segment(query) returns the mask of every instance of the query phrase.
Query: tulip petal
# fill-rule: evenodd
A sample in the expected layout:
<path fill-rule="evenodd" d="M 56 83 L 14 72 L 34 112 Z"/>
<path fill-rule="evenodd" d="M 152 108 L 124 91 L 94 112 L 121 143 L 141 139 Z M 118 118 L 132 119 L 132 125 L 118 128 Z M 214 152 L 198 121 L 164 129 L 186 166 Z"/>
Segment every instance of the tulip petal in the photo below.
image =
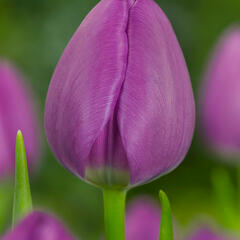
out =
<path fill-rule="evenodd" d="M 50 86 L 47 99 L 45 114 L 45 126 L 49 142 L 57 156 L 63 164 L 77 175 L 85 177 L 85 168 L 93 162 L 104 166 L 111 151 L 104 151 L 105 140 L 113 133 L 108 133 L 108 129 L 111 122 L 125 75 L 127 63 L 128 46 L 127 41 L 126 28 L 128 20 L 128 13 L 131 1 L 107 0 L 103 0 L 91 11 L 80 26 L 67 47 L 56 69 L 52 80 Z M 89 162 L 87 160 L 91 154 Z"/>
<path fill-rule="evenodd" d="M 34 212 L 30 214 L 25 218 L 10 232 L 3 236 L 2 240 L 72 240 L 74 239 L 62 225 L 59 221 L 52 217 L 52 216 L 42 212 L 36 211 L 34 211 Z"/>
<path fill-rule="evenodd" d="M 143 197 L 133 201 L 127 209 L 126 218 L 126 240 L 136 240 L 134 239 L 143 240 L 157 240 L 159 236 L 159 232 L 161 215 L 161 211 L 157 204 L 150 198 L 148 197 Z"/>
<path fill-rule="evenodd" d="M 0 176 L 3 176 L 7 174 L 5 173 L 10 171 L 10 167 L 8 162 L 10 158 L 9 154 L 10 154 L 8 150 L 9 147 L 7 141 L 6 143 L 7 136 L 6 136 L 4 128 L 0 122 L 0 154 L 1 158 L 0 171 Z"/>
<path fill-rule="evenodd" d="M 155 2 L 151 0 L 137 0 L 131 9 L 130 14 L 128 28 L 128 40 L 129 44 L 128 65 L 126 75 L 119 102 L 118 120 L 120 132 L 122 140 L 129 162 L 132 184 L 142 181 L 147 181 L 153 178 L 169 171 L 176 167 L 183 159 L 190 145 L 194 127 L 194 103 L 191 85 L 188 73 L 183 55 L 169 21 L 165 15 Z"/>
<path fill-rule="evenodd" d="M 188 240 L 204 240 L 202 239 L 207 240 L 225 240 L 229 239 L 230 240 L 230 238 L 225 238 L 224 236 L 217 233 L 213 231 L 207 227 L 203 227 L 198 229 L 189 237 L 188 236 Z"/>

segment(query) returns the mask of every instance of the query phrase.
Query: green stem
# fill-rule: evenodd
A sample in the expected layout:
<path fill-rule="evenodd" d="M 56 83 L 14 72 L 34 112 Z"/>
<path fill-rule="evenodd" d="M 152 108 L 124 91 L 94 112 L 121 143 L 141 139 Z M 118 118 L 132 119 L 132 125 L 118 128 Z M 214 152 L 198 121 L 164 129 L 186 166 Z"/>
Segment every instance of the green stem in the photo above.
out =
<path fill-rule="evenodd" d="M 104 203 L 104 212 L 105 234 L 105 239 L 108 240 L 124 240 L 125 238 L 125 207 L 126 191 L 117 190 L 109 189 L 104 189 L 103 191 Z"/>
<path fill-rule="evenodd" d="M 32 200 L 31 196 L 29 180 L 28 173 L 27 163 L 25 149 L 23 138 L 21 131 L 18 131 L 16 141 L 16 151 L 15 172 L 15 181 L 14 198 L 13 211 L 13 215 L 12 226 L 14 227 L 15 223 L 20 219 L 23 217 L 32 210 Z"/>
<path fill-rule="evenodd" d="M 220 169 L 215 169 L 212 174 L 213 193 L 215 204 L 219 219 L 224 227 L 228 229 L 232 229 L 232 230 L 236 228 L 237 220 L 237 213 L 236 209 L 237 209 L 235 194 L 236 194 L 234 186 L 230 177 L 227 171 L 223 168 L 218 168 Z"/>
<path fill-rule="evenodd" d="M 237 168 L 237 220 L 238 220 L 237 224 L 238 228 L 237 228 L 239 232 L 240 230 L 240 163 Z"/>

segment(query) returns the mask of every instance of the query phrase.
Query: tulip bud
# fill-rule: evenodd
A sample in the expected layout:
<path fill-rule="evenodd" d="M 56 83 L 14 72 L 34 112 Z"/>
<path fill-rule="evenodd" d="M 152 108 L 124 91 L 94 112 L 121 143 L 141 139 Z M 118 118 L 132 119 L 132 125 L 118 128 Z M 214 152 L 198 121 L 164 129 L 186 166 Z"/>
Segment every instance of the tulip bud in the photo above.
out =
<path fill-rule="evenodd" d="M 72 240 L 74 239 L 64 228 L 60 222 L 51 216 L 45 213 L 37 211 L 36 211 L 34 212 L 33 212 L 22 220 L 12 231 L 3 236 L 2 240 Z"/>
<path fill-rule="evenodd" d="M 158 239 L 159 235 L 160 223 L 161 215 L 161 211 L 157 204 L 151 199 L 144 197 L 146 198 L 141 198 L 136 200 L 131 203 L 127 210 L 126 217 L 126 240 L 136 240 L 134 239 L 143 240 L 154 240 Z"/>
<path fill-rule="evenodd" d="M 188 72 L 182 52 L 168 18 L 153 0 L 102 0 L 88 15 L 78 28 L 64 52 L 57 66 L 51 81 L 47 97 L 45 113 L 45 125 L 48 141 L 53 151 L 62 164 L 76 175 L 97 185 L 123 188 L 132 185 L 144 183 L 165 174 L 178 166 L 187 152 L 191 142 L 194 126 L 194 100 Z"/>
<path fill-rule="evenodd" d="M 38 154 L 38 150 L 39 144 L 37 136 L 38 136 L 37 129 L 38 131 L 35 111 L 33 108 L 32 100 L 25 86 L 19 73 L 11 66 L 5 62 L 1 62 L 0 65 L 0 178 L 5 176 L 10 173 L 13 173 L 15 154 L 15 139 L 17 130 L 20 129 L 24 132 L 25 140 L 26 144 L 27 158 L 29 162 L 29 166 L 31 167 L 35 161 Z"/>
<path fill-rule="evenodd" d="M 234 28 L 226 32 L 221 39 L 216 49 L 210 62 L 208 71 L 206 75 L 204 85 L 202 91 L 201 101 L 202 107 L 201 111 L 202 119 L 202 125 L 206 139 L 215 150 L 224 155 L 224 154 L 235 156 L 240 154 L 240 78 L 240 28 Z"/>

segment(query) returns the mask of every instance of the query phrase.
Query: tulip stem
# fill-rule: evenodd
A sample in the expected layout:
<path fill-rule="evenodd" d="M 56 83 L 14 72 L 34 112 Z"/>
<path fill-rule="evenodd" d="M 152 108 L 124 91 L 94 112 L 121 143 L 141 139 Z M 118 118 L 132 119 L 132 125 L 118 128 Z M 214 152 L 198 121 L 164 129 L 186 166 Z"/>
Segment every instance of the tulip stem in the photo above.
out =
<path fill-rule="evenodd" d="M 18 220 L 19 220 L 32 210 L 32 201 L 29 182 L 28 171 L 27 163 L 25 150 L 23 138 L 21 131 L 18 131 L 16 139 L 16 152 L 15 173 L 15 186 L 14 193 L 13 214 L 12 224 L 13 228 L 14 226 Z"/>
<path fill-rule="evenodd" d="M 223 168 L 218 168 L 220 169 L 214 169 L 213 173 L 212 173 L 213 195 L 217 212 L 219 219 L 224 227 L 228 229 L 235 229 L 235 227 L 237 223 L 237 212 L 236 210 L 237 208 L 235 196 L 235 189 L 228 172 Z"/>
<path fill-rule="evenodd" d="M 240 163 L 237 168 L 237 195 L 236 193 L 237 197 L 237 203 L 238 219 L 239 219 L 238 226 L 238 230 L 240 230 L 239 221 L 240 223 Z"/>
<path fill-rule="evenodd" d="M 105 234 L 105 239 L 108 240 L 124 240 L 125 238 L 125 207 L 126 191 L 117 190 L 109 189 L 104 189 L 103 191 L 104 203 L 104 212 Z"/>

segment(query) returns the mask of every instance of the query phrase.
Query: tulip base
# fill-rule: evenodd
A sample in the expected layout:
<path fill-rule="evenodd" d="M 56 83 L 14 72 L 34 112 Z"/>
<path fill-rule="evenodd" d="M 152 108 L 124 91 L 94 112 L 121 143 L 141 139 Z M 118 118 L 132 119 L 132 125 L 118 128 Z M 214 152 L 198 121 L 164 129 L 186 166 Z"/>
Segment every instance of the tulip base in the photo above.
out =
<path fill-rule="evenodd" d="M 126 188 L 129 184 L 130 178 L 129 171 L 127 170 L 116 169 L 111 167 L 107 167 L 105 166 L 103 167 L 93 168 L 87 167 L 86 169 L 85 176 L 86 180 L 87 180 L 91 183 L 102 188 L 106 188 L 110 186 L 114 189 L 121 189 Z"/>
<path fill-rule="evenodd" d="M 126 191 L 110 189 L 103 189 L 104 207 L 104 213 L 105 235 L 105 239 L 108 240 L 124 240 L 125 238 L 125 209 Z"/>

